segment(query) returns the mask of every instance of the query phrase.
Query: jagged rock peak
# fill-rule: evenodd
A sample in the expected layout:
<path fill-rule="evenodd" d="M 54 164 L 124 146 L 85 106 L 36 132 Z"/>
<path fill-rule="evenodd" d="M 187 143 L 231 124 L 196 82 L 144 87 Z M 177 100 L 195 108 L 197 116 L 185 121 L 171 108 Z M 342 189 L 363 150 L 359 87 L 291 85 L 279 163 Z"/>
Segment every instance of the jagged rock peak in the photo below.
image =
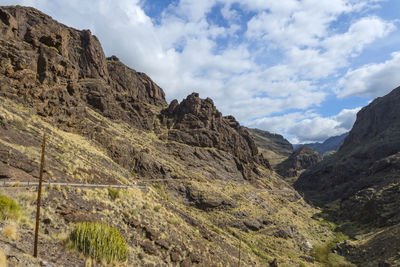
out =
<path fill-rule="evenodd" d="M 213 118 L 220 119 L 222 118 L 222 114 L 217 110 L 212 99 L 209 98 L 203 99 L 200 98 L 198 93 L 194 92 L 192 94 L 188 95 L 186 99 L 185 99 L 179 104 L 177 100 L 175 99 L 171 102 L 168 108 L 165 112 L 165 114 L 173 115 L 177 115 L 177 120 L 181 122 L 186 114 L 191 114 L 201 119 L 207 119 L 204 121 L 209 121 L 213 119 Z"/>
<path fill-rule="evenodd" d="M 168 139 L 179 142 L 202 147 L 212 147 L 229 152 L 236 156 L 240 161 L 247 162 L 260 162 L 258 151 L 253 139 L 250 135 L 246 128 L 242 127 L 233 116 L 225 116 L 224 118 L 214 105 L 211 98 L 201 99 L 198 93 L 192 93 L 180 103 L 176 100 L 171 101 L 170 105 L 162 111 L 161 122 L 169 128 Z M 262 158 L 261 162 L 269 167 L 269 162 Z"/>

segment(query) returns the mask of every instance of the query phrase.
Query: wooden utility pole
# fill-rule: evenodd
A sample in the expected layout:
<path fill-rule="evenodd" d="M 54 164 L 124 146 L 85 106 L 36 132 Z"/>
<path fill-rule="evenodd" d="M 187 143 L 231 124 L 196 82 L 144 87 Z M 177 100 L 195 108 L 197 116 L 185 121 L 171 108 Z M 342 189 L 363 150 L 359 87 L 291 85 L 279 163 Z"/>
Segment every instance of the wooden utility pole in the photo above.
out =
<path fill-rule="evenodd" d="M 41 159 L 40 174 L 38 187 L 37 206 L 36 218 L 35 237 L 34 248 L 34 252 L 33 257 L 37 257 L 38 236 L 39 232 L 40 209 L 41 196 L 42 182 L 43 178 L 43 174 L 45 159 L 46 138 L 46 133 L 44 133 L 43 137 L 42 150 Z"/>
<path fill-rule="evenodd" d="M 239 246 L 238 261 L 238 267 L 242 266 L 241 265 L 241 239 L 240 235 L 238 235 L 239 241 Z"/>

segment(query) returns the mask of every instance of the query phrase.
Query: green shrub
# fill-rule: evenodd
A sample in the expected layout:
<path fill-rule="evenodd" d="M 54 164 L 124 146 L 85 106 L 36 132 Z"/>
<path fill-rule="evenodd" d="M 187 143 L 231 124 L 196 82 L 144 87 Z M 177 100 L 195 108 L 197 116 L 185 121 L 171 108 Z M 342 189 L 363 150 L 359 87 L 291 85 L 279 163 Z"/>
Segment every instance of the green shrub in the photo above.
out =
<path fill-rule="evenodd" d="M 349 239 L 349 237 L 340 232 L 335 232 L 335 236 L 332 240 L 327 243 L 323 245 L 314 247 L 311 252 L 311 254 L 315 259 L 317 261 L 321 263 L 323 263 L 327 266 L 354 266 L 347 262 L 346 262 L 345 258 L 335 254 L 331 252 L 336 248 L 337 244 L 345 240 Z"/>
<path fill-rule="evenodd" d="M 112 188 L 111 186 L 109 187 L 108 188 L 108 194 L 111 199 L 114 200 L 118 198 L 119 198 L 119 190 L 115 188 Z"/>
<path fill-rule="evenodd" d="M 11 219 L 18 219 L 20 216 L 20 205 L 13 200 L 4 195 L 0 195 L 0 220 Z"/>
<path fill-rule="evenodd" d="M 157 183 L 153 184 L 154 189 L 157 191 L 157 192 L 162 198 L 167 200 L 168 198 L 168 197 L 165 191 L 163 186 L 161 184 Z"/>
<path fill-rule="evenodd" d="M 101 260 L 103 259 L 110 263 L 114 261 L 125 261 L 127 258 L 128 246 L 120 231 L 112 227 L 98 223 L 85 222 L 81 223 L 78 223 L 69 236 L 75 247 L 86 255 Z"/>
<path fill-rule="evenodd" d="M 318 246 L 314 247 L 311 254 L 315 259 L 317 261 L 321 263 L 327 263 L 328 261 L 328 255 L 330 252 L 328 246 L 324 245 L 322 246 Z"/>

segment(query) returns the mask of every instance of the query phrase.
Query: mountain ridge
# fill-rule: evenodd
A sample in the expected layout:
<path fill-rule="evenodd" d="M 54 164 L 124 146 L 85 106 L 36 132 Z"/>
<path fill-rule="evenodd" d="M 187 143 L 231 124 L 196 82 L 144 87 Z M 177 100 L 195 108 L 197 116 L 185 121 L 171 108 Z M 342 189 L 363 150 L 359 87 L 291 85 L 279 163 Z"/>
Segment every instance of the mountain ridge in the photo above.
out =
<path fill-rule="evenodd" d="M 372 253 L 360 257 L 360 248 L 351 247 L 348 254 L 353 261 L 364 266 L 375 266 L 385 264 L 397 266 L 400 262 L 400 256 L 395 252 L 399 250 L 399 240 L 395 233 L 400 225 L 400 212 L 396 207 L 400 205 L 398 195 L 400 191 L 400 178 L 398 174 L 400 158 L 400 100 L 400 87 L 397 87 L 385 96 L 377 98 L 358 112 L 356 122 L 343 144 L 337 152 L 303 173 L 294 184 L 296 189 L 302 191 L 309 200 L 322 202 L 334 207 L 330 214 L 335 214 L 334 219 L 343 224 L 344 229 L 350 229 L 352 235 L 367 232 L 372 238 L 367 240 L 370 247 L 366 247 L 360 240 L 359 245 Z M 385 252 L 381 256 L 371 252 L 380 250 L 385 246 L 380 240 L 385 240 L 393 245 L 393 250 Z M 353 231 L 358 228 L 368 230 L 359 230 Z"/>
<path fill-rule="evenodd" d="M 316 143 L 295 144 L 293 146 L 295 150 L 302 146 L 308 146 L 322 155 L 327 152 L 336 151 L 338 150 L 343 143 L 345 138 L 347 137 L 348 133 L 343 133 L 345 134 L 330 137 L 323 142 L 321 143 L 316 142 Z"/>

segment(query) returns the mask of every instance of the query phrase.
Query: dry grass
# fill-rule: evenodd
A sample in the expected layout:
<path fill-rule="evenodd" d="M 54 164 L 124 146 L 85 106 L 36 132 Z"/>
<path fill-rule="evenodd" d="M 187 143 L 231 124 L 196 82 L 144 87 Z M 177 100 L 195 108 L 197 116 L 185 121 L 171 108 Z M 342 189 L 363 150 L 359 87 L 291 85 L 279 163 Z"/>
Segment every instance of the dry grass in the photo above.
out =
<path fill-rule="evenodd" d="M 7 267 L 7 258 L 3 250 L 1 248 L 0 250 L 0 267 Z"/>
<path fill-rule="evenodd" d="M 7 225 L 3 228 L 2 233 L 3 236 L 10 240 L 16 240 L 18 236 L 17 235 L 18 229 L 16 224 L 12 223 L 12 224 Z"/>
<path fill-rule="evenodd" d="M 89 256 L 85 261 L 85 267 L 92 267 L 92 260 Z"/>
<path fill-rule="evenodd" d="M 85 200 L 95 201 L 105 207 L 104 211 L 96 211 L 120 227 L 128 239 L 142 240 L 144 237 L 137 235 L 123 222 L 123 218 L 132 219 L 151 226 L 153 230 L 163 234 L 165 239 L 174 237 L 177 243 L 181 242 L 187 245 L 189 250 L 197 251 L 192 245 L 193 241 L 199 242 L 207 252 L 211 250 L 216 254 L 226 255 L 232 261 L 236 260 L 236 254 L 228 255 L 224 247 L 230 246 L 236 248 L 238 243 L 237 235 L 242 237 L 242 251 L 248 262 L 254 262 L 260 265 L 268 265 L 267 260 L 277 257 L 281 266 L 298 266 L 301 261 L 299 257 L 303 254 L 292 239 L 283 240 L 260 232 L 247 232 L 227 226 L 230 221 L 239 220 L 232 214 L 246 212 L 249 218 L 265 217 L 277 226 L 296 225 L 300 233 L 314 245 L 319 245 L 321 237 L 325 238 L 325 227 L 319 225 L 310 218 L 316 211 L 301 201 L 293 201 L 284 196 L 267 192 L 259 192 L 251 185 L 234 182 L 225 182 L 215 179 L 210 183 L 198 181 L 211 181 L 209 174 L 216 170 L 206 165 L 201 171 L 187 170 L 186 163 L 165 153 L 161 153 L 157 145 L 163 145 L 155 134 L 142 132 L 125 123 L 110 120 L 89 109 L 87 113 L 102 122 L 101 128 L 114 138 L 113 142 L 128 142 L 138 150 L 148 149 L 150 154 L 164 167 L 170 170 L 179 178 L 189 177 L 193 185 L 206 197 L 211 199 L 218 194 L 222 199 L 236 202 L 240 206 L 227 212 L 215 210 L 206 212 L 189 206 L 169 190 L 167 185 L 150 187 L 148 194 L 138 189 L 119 190 L 120 197 L 112 201 L 107 190 L 96 190 L 76 189 L 69 192 L 78 194 Z M 124 182 L 125 177 L 131 177 L 132 173 L 124 169 L 109 158 L 104 148 L 82 136 L 72 133 L 67 133 L 42 120 L 42 118 L 11 104 L 0 96 L 0 114 L 7 119 L 30 118 L 26 128 L 38 134 L 44 129 L 50 133 L 49 147 L 58 152 L 57 169 L 83 181 L 98 178 L 89 175 L 91 169 L 106 169 L 102 175 Z M 258 181 L 271 189 L 281 189 L 282 181 L 266 170 L 262 169 L 265 178 Z M 199 228 L 188 223 L 185 216 L 196 219 L 196 223 L 217 237 L 211 241 L 204 238 Z M 40 148 L 16 148 L 37 162 Z M 20 204 L 23 210 L 35 199 L 27 195 L 21 198 L 25 204 Z M 57 222 L 53 209 L 43 213 L 52 220 L 52 224 Z M 146 255 L 141 263 L 160 260 L 154 256 Z M 139 245 L 131 250 L 130 254 L 145 254 Z M 128 262 L 138 264 L 136 256 L 128 255 Z M 94 266 L 93 260 L 87 259 L 84 266 Z M 86 125 L 95 127 L 97 123 L 87 119 Z M 264 202 L 271 210 L 261 207 L 260 202 Z M 53 239 L 64 239 L 65 237 L 53 235 Z M 70 200 L 63 199 L 55 201 L 68 203 Z M 14 144 L 8 143 L 5 146 L 14 147 Z M 54 186 L 57 191 L 66 191 Z M 212 150 L 208 148 L 201 149 Z"/>
<path fill-rule="evenodd" d="M 30 227 L 31 228 L 33 228 L 34 224 L 34 220 L 31 218 L 31 214 L 35 213 L 36 208 L 35 204 L 34 204 L 37 198 L 37 193 L 35 192 L 19 192 L 16 196 L 17 203 L 18 202 L 21 206 L 21 215 L 19 220 L 17 221 L 22 225 L 26 225 Z M 43 194 L 45 195 L 48 193 L 46 192 Z"/>

